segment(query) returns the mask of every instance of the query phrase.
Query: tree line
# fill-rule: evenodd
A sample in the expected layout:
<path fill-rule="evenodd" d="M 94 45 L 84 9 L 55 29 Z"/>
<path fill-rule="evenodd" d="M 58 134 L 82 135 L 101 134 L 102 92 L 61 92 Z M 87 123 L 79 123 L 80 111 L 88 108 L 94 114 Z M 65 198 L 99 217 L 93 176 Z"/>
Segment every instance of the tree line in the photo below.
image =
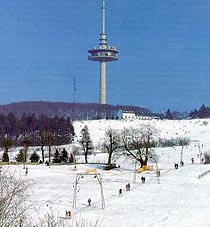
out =
<path fill-rule="evenodd" d="M 199 110 L 196 109 L 190 112 L 189 117 L 192 118 L 209 118 L 210 116 L 210 108 L 205 106 L 204 103 L 199 109 Z"/>
<path fill-rule="evenodd" d="M 30 144 L 30 146 L 40 146 L 42 151 L 42 159 L 44 159 L 44 146 L 48 146 L 50 154 L 51 146 L 56 145 L 70 144 L 73 140 L 75 134 L 71 119 L 69 117 L 65 118 L 61 117 L 60 118 L 56 116 L 50 118 L 45 115 L 41 115 L 37 118 L 34 114 L 27 114 L 29 115 L 24 114 L 19 120 L 14 114 L 10 113 L 7 115 L 0 114 L 0 146 L 4 149 L 3 158 L 4 161 L 8 161 L 8 151 L 11 146 L 23 146 L 26 150 Z"/>
<path fill-rule="evenodd" d="M 173 120 L 177 120 L 189 118 L 192 119 L 201 118 L 201 119 L 205 118 L 209 118 L 210 116 L 210 107 L 207 107 L 203 104 L 199 109 L 195 109 L 189 112 L 190 113 L 184 112 L 181 113 L 177 111 L 172 111 L 169 109 L 167 109 L 166 113 L 165 111 L 164 118 L 166 119 Z"/>
<path fill-rule="evenodd" d="M 131 110 L 140 115 L 153 116 L 152 112 L 148 109 L 136 106 L 114 105 L 103 104 L 93 103 L 75 103 L 53 102 L 48 102 L 39 101 L 35 102 L 25 102 L 13 103 L 5 105 L 0 105 L 0 114 L 6 115 L 12 112 L 17 118 L 21 118 L 24 113 L 28 114 L 30 113 L 34 113 L 36 117 L 37 117 L 43 114 L 49 116 L 47 117 L 52 117 L 56 116 L 61 117 L 69 117 L 73 120 L 84 120 L 107 119 L 117 119 L 119 110 L 127 110 L 125 111 Z"/>

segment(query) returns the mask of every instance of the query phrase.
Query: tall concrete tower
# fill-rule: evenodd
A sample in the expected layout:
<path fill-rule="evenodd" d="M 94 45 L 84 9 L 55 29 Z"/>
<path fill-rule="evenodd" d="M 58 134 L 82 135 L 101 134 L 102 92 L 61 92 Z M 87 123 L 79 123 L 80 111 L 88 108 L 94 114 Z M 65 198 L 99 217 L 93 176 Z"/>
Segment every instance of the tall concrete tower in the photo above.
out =
<path fill-rule="evenodd" d="M 106 11 L 105 4 L 105 0 L 102 0 L 102 7 L 101 5 L 102 17 L 101 30 L 99 42 L 99 47 L 87 51 L 91 54 L 88 56 L 88 60 L 101 62 L 100 63 L 100 88 L 99 103 L 102 104 L 106 104 L 106 63 L 109 62 L 118 60 L 118 52 L 117 48 L 113 46 L 109 46 L 107 43 L 107 40 L 105 30 L 105 9 Z"/>

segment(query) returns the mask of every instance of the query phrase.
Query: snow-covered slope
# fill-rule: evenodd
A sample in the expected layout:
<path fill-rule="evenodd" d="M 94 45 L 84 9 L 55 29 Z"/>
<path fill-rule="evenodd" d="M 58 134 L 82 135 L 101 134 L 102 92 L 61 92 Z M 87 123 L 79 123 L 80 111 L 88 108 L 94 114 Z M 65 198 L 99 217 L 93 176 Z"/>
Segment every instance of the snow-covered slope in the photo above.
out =
<path fill-rule="evenodd" d="M 160 148 L 156 149 L 159 159 L 158 165 L 160 170 L 160 182 L 159 184 L 155 171 L 148 171 L 138 174 L 135 173 L 133 163 L 122 158 L 116 161 L 122 168 L 108 171 L 97 169 L 97 173 L 101 173 L 103 180 L 103 189 L 105 200 L 105 209 L 101 209 L 101 196 L 99 184 L 94 175 L 86 175 L 82 178 L 80 178 L 77 190 L 77 208 L 72 208 L 76 173 L 84 173 L 87 169 L 95 167 L 91 165 L 77 165 L 76 170 L 70 165 L 48 167 L 44 165 L 35 166 L 29 165 L 29 173 L 25 177 L 25 171 L 21 165 L 11 166 L 18 174 L 24 178 L 32 180 L 33 184 L 30 199 L 33 205 L 32 208 L 35 218 L 53 210 L 58 216 L 63 217 L 66 210 L 71 210 L 74 218 L 84 218 L 91 221 L 98 220 L 102 222 L 102 227 L 181 227 L 210 227 L 210 174 L 199 178 L 200 175 L 210 170 L 210 165 L 200 164 L 199 151 L 196 143 L 192 142 L 191 144 L 183 149 L 183 156 L 184 166 L 177 169 L 174 168 L 174 163 L 180 163 L 181 147 L 167 148 Z M 104 136 L 105 128 L 110 127 L 121 130 L 124 127 L 137 126 L 142 123 L 150 123 L 155 125 L 160 131 L 161 137 L 166 138 L 186 136 L 191 140 L 199 140 L 202 145 L 201 152 L 209 150 L 210 126 L 210 120 L 197 120 L 169 121 L 159 121 L 161 120 L 124 122 L 118 121 L 104 121 L 106 120 L 77 122 L 74 123 L 75 130 L 78 137 L 82 128 L 87 125 L 94 143 L 98 143 Z M 91 160 L 101 160 L 107 158 L 105 154 L 96 154 L 88 158 Z M 131 183 L 131 191 L 126 191 L 125 187 L 127 183 Z M 141 180 L 142 175 L 146 177 L 146 183 L 142 185 Z M 91 198 L 92 202 L 91 207 L 87 205 L 88 198 Z M 124 193 L 120 197 L 118 192 L 121 187 Z M 191 158 L 194 158 L 194 164 L 191 163 Z M 65 222 L 70 222 L 73 220 L 68 220 Z"/>
<path fill-rule="evenodd" d="M 154 120 L 139 120 L 129 121 L 107 120 L 83 121 L 77 121 L 73 123 L 75 130 L 76 136 L 79 137 L 82 129 L 86 124 L 89 130 L 91 138 L 96 146 L 104 137 L 105 130 L 109 128 L 120 130 L 127 127 L 139 127 L 143 124 L 149 124 L 153 125 L 157 128 L 160 133 L 160 137 L 170 139 L 170 138 L 185 137 L 191 140 L 199 140 L 201 144 L 205 145 L 210 144 L 210 119 L 204 119 L 182 120 L 158 120 L 152 119 Z"/>

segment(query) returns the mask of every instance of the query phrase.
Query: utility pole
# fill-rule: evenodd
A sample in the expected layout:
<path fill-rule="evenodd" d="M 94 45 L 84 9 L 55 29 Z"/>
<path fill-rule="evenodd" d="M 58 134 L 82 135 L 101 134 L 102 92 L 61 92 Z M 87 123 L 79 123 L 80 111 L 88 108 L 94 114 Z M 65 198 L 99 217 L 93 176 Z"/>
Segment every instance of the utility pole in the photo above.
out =
<path fill-rule="evenodd" d="M 135 160 L 134 168 L 134 172 L 133 183 L 136 183 L 136 171 L 137 161 Z"/>

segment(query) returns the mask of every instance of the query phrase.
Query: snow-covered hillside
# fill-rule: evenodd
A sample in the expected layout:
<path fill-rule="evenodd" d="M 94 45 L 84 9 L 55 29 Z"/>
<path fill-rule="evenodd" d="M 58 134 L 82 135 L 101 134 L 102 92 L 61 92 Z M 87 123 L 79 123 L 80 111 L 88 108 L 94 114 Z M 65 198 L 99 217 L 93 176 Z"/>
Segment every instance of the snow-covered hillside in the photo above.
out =
<path fill-rule="evenodd" d="M 109 128 L 120 130 L 127 127 L 138 127 L 143 124 L 150 124 L 155 126 L 158 130 L 161 138 L 168 138 L 166 139 L 181 137 L 185 137 L 191 140 L 199 140 L 201 145 L 202 143 L 205 150 L 206 149 L 210 148 L 210 119 L 204 119 L 182 120 L 158 120 L 152 119 L 154 120 L 139 120 L 129 121 L 107 120 L 83 121 L 77 121 L 73 123 L 75 130 L 76 136 L 79 137 L 82 129 L 86 124 L 89 130 L 91 138 L 95 145 L 103 141 L 104 137 L 105 130 Z"/>
<path fill-rule="evenodd" d="M 101 227 L 138 227 L 142 226 L 147 227 L 210 227 L 210 174 L 199 177 L 204 173 L 210 170 L 210 165 L 206 165 L 200 162 L 199 154 L 204 152 L 210 150 L 210 120 L 198 120 L 166 121 L 162 121 L 158 120 L 125 122 L 119 121 L 107 121 L 103 120 L 78 122 L 74 123 L 75 131 L 78 137 L 82 128 L 87 125 L 90 131 L 91 137 L 96 145 L 104 136 L 105 129 L 109 127 L 117 129 L 148 123 L 153 124 L 159 129 L 162 138 L 188 137 L 191 140 L 198 140 L 202 146 L 200 152 L 196 142 L 192 142 L 189 146 L 183 148 L 183 156 L 184 166 L 177 169 L 174 168 L 174 163 L 179 163 L 181 151 L 181 147 L 161 148 L 155 149 L 159 159 L 158 164 L 160 171 L 160 181 L 158 184 L 154 163 L 149 163 L 154 166 L 154 171 L 147 171 L 137 174 L 134 170 L 135 164 L 123 158 L 116 160 L 120 167 L 109 171 L 105 171 L 91 165 L 77 165 L 76 171 L 72 165 L 54 166 L 48 167 L 44 165 L 35 166 L 28 165 L 29 172 L 27 176 L 21 165 L 10 166 L 10 168 L 15 170 L 21 177 L 32 180 L 31 197 L 29 198 L 33 205 L 32 210 L 35 218 L 42 216 L 44 213 L 53 211 L 61 217 L 65 216 L 65 210 L 72 210 L 72 218 L 83 218 L 91 221 L 98 220 L 102 222 Z M 105 201 L 105 210 L 101 206 L 101 197 L 99 184 L 94 175 L 85 175 L 79 180 L 76 203 L 77 208 L 73 208 L 74 189 L 76 173 L 84 173 L 91 168 L 96 168 L 98 173 L 102 174 L 103 184 L 103 189 Z M 97 154 L 89 157 L 90 161 L 106 159 L 106 154 Z M 128 182 L 131 186 L 131 191 L 126 191 L 125 187 Z M 144 175 L 146 179 L 146 183 L 142 185 L 141 178 Z M 90 207 L 87 202 L 89 197 L 93 201 Z M 121 197 L 118 192 L 120 188 L 124 189 Z M 191 158 L 194 158 L 194 163 L 191 162 Z M 73 220 L 66 220 L 67 223 Z"/>

